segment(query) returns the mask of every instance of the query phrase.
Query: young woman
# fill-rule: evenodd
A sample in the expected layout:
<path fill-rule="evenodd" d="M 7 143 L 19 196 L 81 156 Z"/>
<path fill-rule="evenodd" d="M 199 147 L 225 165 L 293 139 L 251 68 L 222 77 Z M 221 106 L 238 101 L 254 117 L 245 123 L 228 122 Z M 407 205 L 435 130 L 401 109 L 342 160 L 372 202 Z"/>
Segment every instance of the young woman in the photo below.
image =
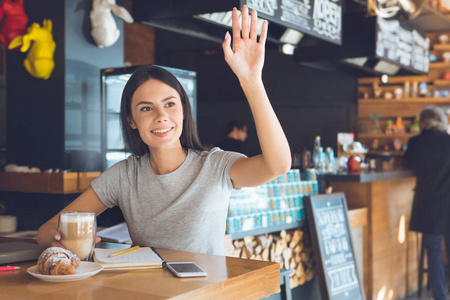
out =
<path fill-rule="evenodd" d="M 267 24 L 265 20 L 258 43 L 257 38 L 257 21 L 256 10 L 252 11 L 249 26 L 248 9 L 245 5 L 242 10 L 242 33 L 239 24 L 237 9 L 232 12 L 232 27 L 233 43 L 228 32 L 222 45 L 226 62 L 237 76 L 248 101 L 254 118 L 262 154 L 252 157 L 215 148 L 210 151 L 203 151 L 196 135 L 188 98 L 180 84 L 169 72 L 154 66 L 141 67 L 132 75 L 124 89 L 121 106 L 122 126 L 125 141 L 133 155 L 108 169 L 92 183 L 90 187 L 62 211 L 93 211 L 98 215 L 109 207 L 118 205 L 122 210 L 134 244 L 148 246 L 223 255 L 225 227 L 230 193 L 235 188 L 257 186 L 269 181 L 288 171 L 291 165 L 290 149 L 282 129 L 268 99 L 262 80 Z M 39 244 L 47 246 L 60 246 L 60 235 L 57 231 L 58 215 L 39 227 L 37 238 Z"/>

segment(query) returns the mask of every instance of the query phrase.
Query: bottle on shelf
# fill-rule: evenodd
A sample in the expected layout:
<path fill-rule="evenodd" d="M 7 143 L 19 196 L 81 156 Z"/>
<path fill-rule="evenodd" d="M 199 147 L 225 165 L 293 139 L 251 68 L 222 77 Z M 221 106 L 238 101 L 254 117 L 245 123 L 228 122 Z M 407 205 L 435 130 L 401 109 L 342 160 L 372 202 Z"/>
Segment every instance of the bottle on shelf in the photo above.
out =
<path fill-rule="evenodd" d="M 318 158 L 318 163 L 317 163 L 315 168 L 317 173 L 326 173 L 327 171 L 327 158 L 325 152 L 323 151 L 323 147 L 319 147 Z"/>
<path fill-rule="evenodd" d="M 316 136 L 314 143 L 313 151 L 312 156 L 312 167 L 315 168 L 316 168 L 319 161 L 319 153 L 321 146 L 321 140 L 320 136 Z"/>
<path fill-rule="evenodd" d="M 334 152 L 333 148 L 329 147 L 327 147 L 326 150 L 327 161 L 326 170 L 329 173 L 335 173 L 336 171 L 336 166 Z"/>
<path fill-rule="evenodd" d="M 301 169 L 304 173 L 307 169 L 311 168 L 312 163 L 311 152 L 311 151 L 307 149 L 303 149 L 302 154 Z"/>

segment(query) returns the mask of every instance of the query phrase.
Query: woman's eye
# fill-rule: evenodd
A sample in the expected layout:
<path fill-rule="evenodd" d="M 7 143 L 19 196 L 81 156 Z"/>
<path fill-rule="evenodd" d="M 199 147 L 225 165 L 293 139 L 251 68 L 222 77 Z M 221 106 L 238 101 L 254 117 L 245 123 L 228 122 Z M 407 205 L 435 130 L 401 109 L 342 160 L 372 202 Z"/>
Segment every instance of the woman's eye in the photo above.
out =
<path fill-rule="evenodd" d="M 140 110 L 144 112 L 150 111 L 153 109 L 150 107 L 142 107 Z"/>
<path fill-rule="evenodd" d="M 175 103 L 173 102 L 168 102 L 166 105 L 166 107 L 171 107 L 175 105 Z"/>

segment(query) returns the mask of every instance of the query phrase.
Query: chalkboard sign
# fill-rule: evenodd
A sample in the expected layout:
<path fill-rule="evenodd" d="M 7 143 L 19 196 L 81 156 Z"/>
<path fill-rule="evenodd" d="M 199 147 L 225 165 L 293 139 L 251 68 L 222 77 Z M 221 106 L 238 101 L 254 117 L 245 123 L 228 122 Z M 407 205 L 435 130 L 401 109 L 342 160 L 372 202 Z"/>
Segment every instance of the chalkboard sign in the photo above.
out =
<path fill-rule="evenodd" d="M 344 193 L 332 193 L 334 194 L 316 195 L 305 197 L 305 210 L 314 251 L 314 255 L 316 262 L 317 272 L 322 299 L 341 300 L 365 300 L 365 294 L 361 283 L 359 279 L 352 247 L 350 229 L 347 212 L 347 205 Z"/>
<path fill-rule="evenodd" d="M 342 44 L 342 0 L 240 0 L 241 7 L 245 4 L 251 9 L 257 10 L 260 17 L 299 31 L 328 41 L 340 45 Z"/>
<path fill-rule="evenodd" d="M 376 41 L 376 55 L 377 57 L 394 63 L 412 71 L 418 71 L 422 73 L 428 73 L 429 67 L 429 55 L 430 39 L 415 29 L 408 22 L 396 20 L 387 20 L 377 16 Z"/>

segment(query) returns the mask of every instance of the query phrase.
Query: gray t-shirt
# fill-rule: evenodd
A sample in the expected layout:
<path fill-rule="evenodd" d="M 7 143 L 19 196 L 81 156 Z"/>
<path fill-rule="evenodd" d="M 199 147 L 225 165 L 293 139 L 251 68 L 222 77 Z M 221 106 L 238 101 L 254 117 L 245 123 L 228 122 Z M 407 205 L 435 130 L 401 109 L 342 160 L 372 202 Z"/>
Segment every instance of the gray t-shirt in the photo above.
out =
<path fill-rule="evenodd" d="M 151 169 L 148 154 L 138 157 L 133 155 L 109 168 L 93 181 L 91 185 L 99 198 L 108 207 L 119 206 L 124 214 L 133 243 L 142 246 L 149 246 L 220 255 L 225 255 L 224 240 L 227 213 L 230 195 L 233 188 L 229 174 L 231 167 L 236 160 L 244 156 L 238 153 L 225 151 L 214 147 L 210 152 L 189 150 L 185 161 L 176 171 L 163 175 L 156 175 Z"/>

